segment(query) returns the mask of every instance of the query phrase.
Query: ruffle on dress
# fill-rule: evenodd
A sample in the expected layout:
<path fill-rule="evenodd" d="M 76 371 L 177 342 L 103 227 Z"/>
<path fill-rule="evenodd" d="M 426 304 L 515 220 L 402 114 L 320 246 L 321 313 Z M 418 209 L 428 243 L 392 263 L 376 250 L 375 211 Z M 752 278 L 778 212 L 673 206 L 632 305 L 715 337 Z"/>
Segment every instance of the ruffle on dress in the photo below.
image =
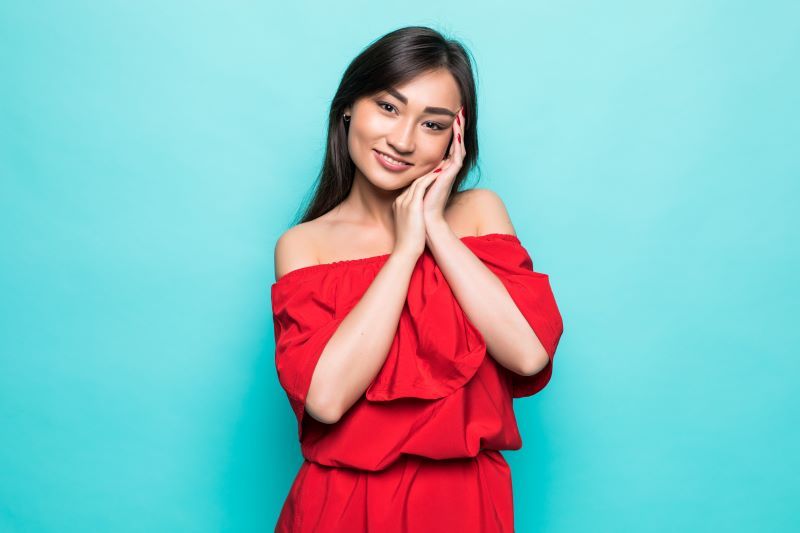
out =
<path fill-rule="evenodd" d="M 365 399 L 370 402 L 387 402 L 403 398 L 436 400 L 447 397 L 470 381 L 487 356 L 486 344 L 480 332 L 469 320 L 456 299 L 431 253 L 426 249 L 417 262 L 410 278 L 407 298 L 401 313 L 396 334 L 383 366 L 365 391 Z M 301 437 L 305 401 L 314 369 L 325 346 L 342 321 L 361 298 L 389 255 L 377 256 L 304 267 L 285 274 L 271 288 L 276 347 L 275 359 L 279 382 L 285 390 L 298 420 L 298 432 Z M 532 376 L 523 376 L 510 371 L 512 397 L 517 398 L 536 394 L 550 381 L 556 349 L 563 330 L 563 324 L 547 275 L 534 271 L 530 255 L 515 235 L 494 233 L 481 236 L 467 236 L 460 239 L 502 282 L 549 355 L 550 360 L 543 370 Z"/>

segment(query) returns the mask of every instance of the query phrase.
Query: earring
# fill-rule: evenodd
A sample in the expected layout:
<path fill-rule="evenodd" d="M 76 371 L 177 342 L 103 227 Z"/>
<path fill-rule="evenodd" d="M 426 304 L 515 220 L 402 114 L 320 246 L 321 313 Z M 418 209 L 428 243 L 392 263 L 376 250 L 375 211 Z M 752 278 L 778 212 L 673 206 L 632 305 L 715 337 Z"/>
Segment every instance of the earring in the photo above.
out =
<path fill-rule="evenodd" d="M 345 122 L 349 122 L 350 118 L 350 116 L 346 114 L 343 115 L 344 119 Z"/>

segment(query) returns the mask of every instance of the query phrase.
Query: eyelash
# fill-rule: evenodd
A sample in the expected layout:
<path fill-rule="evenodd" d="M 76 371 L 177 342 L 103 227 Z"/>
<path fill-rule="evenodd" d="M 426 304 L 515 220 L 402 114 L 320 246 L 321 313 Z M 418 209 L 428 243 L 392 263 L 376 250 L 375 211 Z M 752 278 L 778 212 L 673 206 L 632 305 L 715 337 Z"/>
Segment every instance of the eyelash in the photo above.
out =
<path fill-rule="evenodd" d="M 430 121 L 426 121 L 426 123 L 429 123 L 434 125 L 438 127 L 438 129 L 434 129 L 434 131 L 440 131 L 445 129 L 445 126 L 442 125 L 438 123 Z M 394 108 L 394 106 L 393 105 L 386 102 L 385 102 L 380 101 L 376 103 L 380 106 L 382 106 L 386 105 L 391 107 Z"/>

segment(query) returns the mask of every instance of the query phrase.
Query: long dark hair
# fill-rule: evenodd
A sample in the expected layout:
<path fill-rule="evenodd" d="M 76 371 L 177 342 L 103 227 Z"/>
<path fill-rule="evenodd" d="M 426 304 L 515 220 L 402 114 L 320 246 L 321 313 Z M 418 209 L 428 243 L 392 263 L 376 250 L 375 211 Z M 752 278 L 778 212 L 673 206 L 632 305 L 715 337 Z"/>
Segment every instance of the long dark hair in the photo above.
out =
<path fill-rule="evenodd" d="M 347 125 L 343 119 L 344 109 L 353 104 L 356 100 L 405 83 L 418 75 L 440 68 L 446 69 L 451 73 L 460 89 L 465 111 L 466 127 L 463 137 L 466 153 L 462 167 L 455 178 L 450 197 L 457 191 L 472 168 L 476 166 L 478 157 L 477 122 L 477 98 L 470 53 L 463 45 L 428 27 L 420 26 L 409 26 L 392 31 L 370 44 L 351 62 L 343 75 L 330 107 L 326 150 L 323 166 L 318 176 L 313 198 L 300 219 L 300 223 L 312 220 L 328 212 L 344 200 L 349 193 L 354 179 L 355 166 L 349 154 L 347 139 Z"/>

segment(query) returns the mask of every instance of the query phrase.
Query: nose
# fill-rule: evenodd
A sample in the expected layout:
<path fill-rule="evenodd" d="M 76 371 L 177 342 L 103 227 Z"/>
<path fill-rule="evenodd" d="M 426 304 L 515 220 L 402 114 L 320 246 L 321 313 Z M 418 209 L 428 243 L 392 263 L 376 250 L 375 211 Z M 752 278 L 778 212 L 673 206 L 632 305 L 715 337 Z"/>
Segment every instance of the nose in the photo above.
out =
<path fill-rule="evenodd" d="M 387 138 L 387 143 L 400 154 L 404 155 L 413 152 L 415 145 L 414 137 L 415 129 L 415 122 L 411 120 L 398 120 L 393 128 L 390 132 Z"/>

